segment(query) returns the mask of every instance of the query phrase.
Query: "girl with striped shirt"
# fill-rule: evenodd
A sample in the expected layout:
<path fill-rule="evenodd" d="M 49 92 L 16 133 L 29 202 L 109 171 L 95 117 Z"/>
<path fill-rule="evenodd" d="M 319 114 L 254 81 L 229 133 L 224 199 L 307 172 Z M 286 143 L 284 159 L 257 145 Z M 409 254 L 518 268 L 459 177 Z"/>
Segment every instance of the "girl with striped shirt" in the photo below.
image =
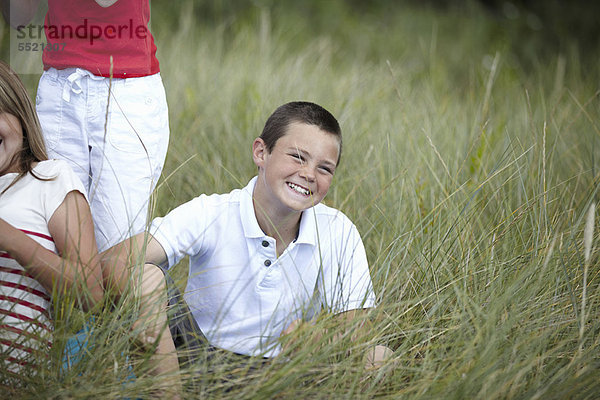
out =
<path fill-rule="evenodd" d="M 76 293 L 80 304 L 85 310 L 94 307 L 103 297 L 102 274 L 94 234 L 93 222 L 83 186 L 65 161 L 48 160 L 38 119 L 26 90 L 17 75 L 5 64 L 0 61 L 0 363 L 4 384 L 8 383 L 7 378 L 36 371 L 46 362 L 52 341 L 53 324 L 52 293 Z"/>

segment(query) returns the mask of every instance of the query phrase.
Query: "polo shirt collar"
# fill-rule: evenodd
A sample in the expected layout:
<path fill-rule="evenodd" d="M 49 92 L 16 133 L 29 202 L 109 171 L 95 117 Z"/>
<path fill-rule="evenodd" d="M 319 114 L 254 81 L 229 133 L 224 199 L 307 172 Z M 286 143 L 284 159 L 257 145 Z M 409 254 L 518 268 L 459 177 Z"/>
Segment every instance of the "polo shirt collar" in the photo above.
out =
<path fill-rule="evenodd" d="M 316 237 L 317 230 L 315 216 L 315 208 L 311 207 L 303 212 L 301 217 L 298 237 L 295 243 L 302 243 L 311 245 L 315 246 L 317 242 L 317 235 Z"/>
<path fill-rule="evenodd" d="M 259 225 L 254 210 L 252 198 L 252 194 L 258 177 L 256 176 L 250 180 L 247 186 L 242 189 L 240 199 L 240 213 L 244 234 L 246 238 L 262 238 L 266 236 Z M 316 232 L 317 232 L 315 217 L 314 206 L 302 212 L 298 237 L 295 243 L 300 243 L 309 244 L 315 246 L 317 242 Z"/>
<path fill-rule="evenodd" d="M 242 189 L 240 199 L 240 213 L 244 234 L 246 238 L 263 238 L 265 235 L 258 224 L 254 211 L 252 196 L 253 191 L 257 180 L 257 176 L 253 177 L 247 185 L 247 186 Z"/>

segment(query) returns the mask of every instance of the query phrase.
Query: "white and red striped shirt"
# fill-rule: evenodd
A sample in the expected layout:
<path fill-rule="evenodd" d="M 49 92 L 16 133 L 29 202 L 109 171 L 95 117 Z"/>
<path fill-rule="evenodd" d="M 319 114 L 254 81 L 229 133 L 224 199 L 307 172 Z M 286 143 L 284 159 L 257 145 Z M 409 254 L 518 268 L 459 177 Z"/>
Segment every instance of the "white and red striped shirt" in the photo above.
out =
<path fill-rule="evenodd" d="M 53 328 L 50 315 L 51 298 L 49 293 L 20 265 L 6 252 L 0 252 L 0 342 L 5 360 L 9 365 L 9 371 L 17 373 L 22 366 L 46 357 L 52 341 L 51 336 Z"/>
<path fill-rule="evenodd" d="M 25 367 L 38 365 L 48 358 L 48 352 L 52 342 L 53 325 L 51 311 L 52 300 L 49 292 L 16 261 L 10 254 L 0 248 L 0 354 L 8 371 L 17 374 Z M 13 181 L 17 174 L 6 174 L 0 177 L 0 218 L 24 232 L 46 249 L 58 253 L 57 249 L 48 229 L 49 221 L 68 193 L 74 190 L 84 193 L 83 185 L 64 161 L 51 160 L 38 163 L 34 170 L 37 175 L 44 178 L 55 178 L 47 181 L 37 179 L 28 174 L 7 190 L 3 192 Z"/>

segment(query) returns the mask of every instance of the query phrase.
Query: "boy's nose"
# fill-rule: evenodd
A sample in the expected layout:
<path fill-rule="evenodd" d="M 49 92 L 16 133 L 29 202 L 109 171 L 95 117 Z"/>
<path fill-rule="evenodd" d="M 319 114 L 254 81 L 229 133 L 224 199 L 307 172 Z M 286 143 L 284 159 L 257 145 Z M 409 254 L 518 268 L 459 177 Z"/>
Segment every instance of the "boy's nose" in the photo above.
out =
<path fill-rule="evenodd" d="M 303 178 L 310 182 L 314 181 L 315 177 L 314 169 L 310 166 L 305 164 L 300 170 L 299 175 Z"/>

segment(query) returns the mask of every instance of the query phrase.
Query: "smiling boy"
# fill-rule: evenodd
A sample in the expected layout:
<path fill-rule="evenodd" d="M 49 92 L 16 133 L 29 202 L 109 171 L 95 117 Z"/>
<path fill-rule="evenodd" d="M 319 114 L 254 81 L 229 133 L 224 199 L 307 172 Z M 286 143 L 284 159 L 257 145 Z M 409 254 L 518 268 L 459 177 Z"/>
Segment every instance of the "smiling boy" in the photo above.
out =
<path fill-rule="evenodd" d="M 267 235 L 276 239 L 277 254 L 282 254 L 285 249 L 297 236 L 302 212 L 320 203 L 327 193 L 337 165 L 341 147 L 341 133 L 331 120 L 331 126 L 325 125 L 320 126 L 292 120 L 286 127 L 276 127 L 286 131 L 284 135 L 274 141 L 268 131 L 253 142 L 253 159 L 259 170 L 259 175 L 253 190 L 254 209 L 259 226 Z M 323 129 L 337 130 L 335 134 Z"/>
<path fill-rule="evenodd" d="M 189 273 L 184 297 L 196 322 L 212 346 L 243 355 L 273 357 L 282 350 L 278 338 L 316 310 L 339 314 L 374 306 L 375 300 L 364 247 L 357 229 L 342 212 L 320 203 L 327 193 L 340 158 L 342 146 L 341 130 L 336 119 L 321 106 L 307 102 L 292 102 L 280 106 L 268 119 L 261 135 L 253 141 L 252 156 L 259 173 L 245 187 L 226 194 L 202 195 L 178 207 L 162 218 L 154 219 L 146 235 L 142 234 L 122 243 L 104 254 L 104 265 L 115 274 L 108 277 L 124 291 L 129 274 L 127 267 L 145 246 L 145 262 L 171 268 L 186 255 L 190 257 Z M 163 277 L 146 264 L 150 276 Z"/>

